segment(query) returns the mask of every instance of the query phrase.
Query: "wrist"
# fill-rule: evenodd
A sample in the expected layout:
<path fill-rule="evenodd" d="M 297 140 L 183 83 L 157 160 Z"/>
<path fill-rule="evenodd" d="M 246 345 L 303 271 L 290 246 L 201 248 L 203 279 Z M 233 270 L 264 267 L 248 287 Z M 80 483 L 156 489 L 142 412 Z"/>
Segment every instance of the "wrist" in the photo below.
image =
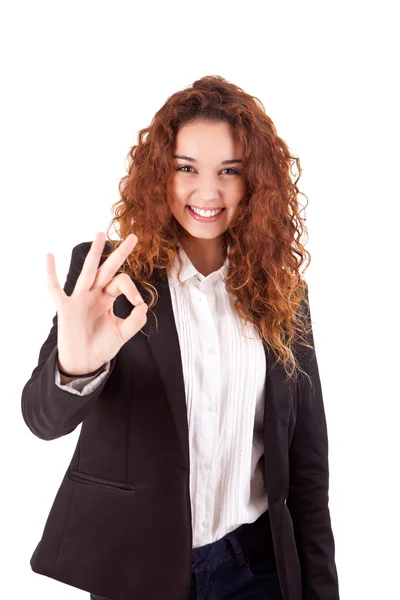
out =
<path fill-rule="evenodd" d="M 105 364 L 102 365 L 102 366 L 95 370 L 89 373 L 77 374 L 68 373 L 61 368 L 60 365 L 59 361 L 57 359 L 57 366 L 60 373 L 62 375 L 69 378 L 74 379 L 89 377 L 99 374 L 104 368 Z"/>

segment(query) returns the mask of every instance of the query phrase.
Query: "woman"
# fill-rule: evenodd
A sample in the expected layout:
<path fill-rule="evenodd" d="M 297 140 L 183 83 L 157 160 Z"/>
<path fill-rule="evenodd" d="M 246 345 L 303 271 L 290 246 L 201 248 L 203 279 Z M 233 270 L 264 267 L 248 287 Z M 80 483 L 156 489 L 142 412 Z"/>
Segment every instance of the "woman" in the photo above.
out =
<path fill-rule="evenodd" d="M 118 224 L 119 241 L 105 240 L 103 233 L 74 247 L 64 290 L 58 284 L 53 255 L 47 255 L 48 286 L 58 309 L 49 336 L 41 348 L 38 364 L 22 391 L 22 411 L 26 424 L 36 436 L 49 441 L 69 433 L 82 423 L 79 439 L 30 564 L 36 572 L 89 592 L 92 599 L 134 600 L 238 599 L 335 600 L 339 598 L 334 542 L 328 505 L 328 440 L 320 380 L 314 346 L 307 286 L 299 269 L 309 254 L 299 239 L 306 229 L 301 220 L 296 182 L 292 183 L 290 168 L 294 160 L 259 100 L 221 77 L 205 77 L 170 97 L 156 114 L 150 127 L 139 132 L 139 143 L 131 149 L 128 175 L 122 179 L 113 222 Z"/>

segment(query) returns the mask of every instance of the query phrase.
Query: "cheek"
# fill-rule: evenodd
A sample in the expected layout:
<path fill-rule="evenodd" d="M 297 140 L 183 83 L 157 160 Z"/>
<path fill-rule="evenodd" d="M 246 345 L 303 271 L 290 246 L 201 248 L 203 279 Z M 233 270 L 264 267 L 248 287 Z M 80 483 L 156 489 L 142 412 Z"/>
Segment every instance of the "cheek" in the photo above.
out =
<path fill-rule="evenodd" d="M 177 208 L 181 206 L 186 204 L 186 199 L 188 195 L 188 191 L 187 187 L 181 182 L 175 181 L 172 187 L 172 197 L 170 205 L 170 208 Z"/>
<path fill-rule="evenodd" d="M 245 194 L 246 190 L 246 185 L 244 180 L 242 178 L 238 183 L 236 190 L 237 194 L 238 202 L 242 199 Z"/>

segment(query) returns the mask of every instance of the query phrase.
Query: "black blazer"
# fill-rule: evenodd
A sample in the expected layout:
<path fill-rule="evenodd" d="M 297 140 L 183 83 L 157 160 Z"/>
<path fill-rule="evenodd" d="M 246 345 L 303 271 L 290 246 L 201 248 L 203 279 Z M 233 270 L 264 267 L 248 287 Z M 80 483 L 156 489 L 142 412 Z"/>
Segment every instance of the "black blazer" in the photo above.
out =
<path fill-rule="evenodd" d="M 54 383 L 54 371 L 57 354 L 57 313 L 49 334 L 40 351 L 38 363 L 22 391 L 22 415 L 29 429 L 42 440 L 52 440 L 68 434 L 82 424 L 76 448 L 64 475 L 45 524 L 43 534 L 30 560 L 32 571 L 84 590 L 118 600 L 187 600 L 191 576 L 192 536 L 189 484 L 189 448 L 186 403 L 180 351 L 167 277 L 157 269 L 150 280 L 161 295 L 154 309 L 158 322 L 158 333 L 150 310 L 144 328 L 124 345 L 111 362 L 110 372 L 98 388 L 88 396 L 78 396 L 60 388 Z M 310 374 L 314 385 L 289 385 L 285 380 L 286 375 L 278 363 L 274 366 L 268 347 L 264 344 L 267 362 L 264 428 L 265 474 L 271 525 L 279 578 L 284 600 L 339 600 L 334 540 L 328 505 L 328 440 L 322 393 L 316 356 L 312 350 L 299 351 L 302 368 Z M 92 242 L 84 242 L 74 247 L 64 290 L 70 296 Z M 114 303 L 114 314 L 125 319 L 134 306 L 121 294 Z M 145 301 L 150 302 L 150 294 L 136 281 Z M 312 331 L 308 339 L 313 344 Z"/>

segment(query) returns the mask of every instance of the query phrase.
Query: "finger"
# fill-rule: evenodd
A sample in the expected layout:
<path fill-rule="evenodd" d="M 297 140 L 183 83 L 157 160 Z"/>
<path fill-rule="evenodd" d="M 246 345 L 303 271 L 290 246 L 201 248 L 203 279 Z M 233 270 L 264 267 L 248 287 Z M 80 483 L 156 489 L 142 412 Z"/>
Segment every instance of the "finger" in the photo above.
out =
<path fill-rule="evenodd" d="M 61 306 L 67 296 L 64 291 L 60 286 L 56 272 L 55 265 L 55 260 L 53 254 L 49 253 L 46 256 L 46 264 L 47 282 L 48 288 L 53 298 L 57 308 Z"/>
<path fill-rule="evenodd" d="M 121 337 L 124 343 L 125 343 L 129 340 L 143 327 L 147 320 L 147 311 L 148 307 L 146 303 L 141 303 L 132 310 L 129 316 L 125 319 L 121 319 L 118 324 L 120 332 Z"/>
<path fill-rule="evenodd" d="M 92 287 L 94 282 L 96 282 L 96 287 L 103 287 L 108 283 L 134 246 L 138 238 L 131 233 L 122 243 L 106 260 L 99 269 L 100 258 L 101 258 L 106 238 L 104 232 L 97 233 L 83 264 L 80 274 L 75 285 L 74 291 L 88 290 Z M 102 281 L 100 285 L 97 284 L 97 276 L 102 270 L 103 265 L 110 264 L 108 261 L 115 265 L 114 271 L 109 268 L 110 275 L 107 280 Z M 120 263 L 117 262 L 119 257 Z"/>
<path fill-rule="evenodd" d="M 131 233 L 112 253 L 103 263 L 96 273 L 95 280 L 92 284 L 93 287 L 103 289 L 113 278 L 115 274 L 135 247 L 138 238 L 135 234 Z"/>
<path fill-rule="evenodd" d="M 144 302 L 139 292 L 137 287 L 134 283 L 130 276 L 126 273 L 121 273 L 113 278 L 111 282 L 103 289 L 103 292 L 111 296 L 115 299 L 121 294 L 124 294 L 129 301 L 132 305 L 136 306 Z"/>
<path fill-rule="evenodd" d="M 90 289 L 96 276 L 101 255 L 104 248 L 105 240 L 105 236 L 104 232 L 98 232 L 95 237 L 92 243 L 88 253 L 83 263 L 82 268 L 75 285 L 74 292 L 77 292 Z"/>

